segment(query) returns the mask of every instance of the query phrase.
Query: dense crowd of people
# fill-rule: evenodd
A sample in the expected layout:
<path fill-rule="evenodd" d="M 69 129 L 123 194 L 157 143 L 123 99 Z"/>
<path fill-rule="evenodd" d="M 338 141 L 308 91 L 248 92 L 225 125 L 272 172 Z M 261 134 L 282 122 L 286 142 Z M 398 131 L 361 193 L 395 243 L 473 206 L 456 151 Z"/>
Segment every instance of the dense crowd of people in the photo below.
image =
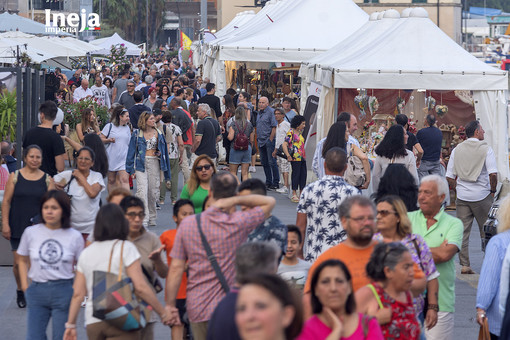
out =
<path fill-rule="evenodd" d="M 51 318 L 53 339 L 77 339 L 79 307 L 84 307 L 86 333 L 89 339 L 153 339 L 157 321 L 171 327 L 171 339 L 303 339 L 453 339 L 455 304 L 455 254 L 460 253 L 461 274 L 473 274 L 469 259 L 469 233 L 475 218 L 481 234 L 496 192 L 497 170 L 494 153 L 484 140 L 484 130 L 477 120 L 466 125 L 467 140 L 455 148 L 446 167 L 441 157 L 441 139 L 434 114 L 426 116 L 426 126 L 416 136 L 409 131 L 407 116 L 397 115 L 396 124 L 388 128 L 372 159 L 363 152 L 355 136 L 358 122 L 355 115 L 342 111 L 312 155 L 305 155 L 305 118 L 298 113 L 289 85 L 282 101 L 263 95 L 257 98 L 231 89 L 221 99 L 215 95 L 215 84 L 196 76 L 192 63 L 179 64 L 176 60 L 152 59 L 132 63 L 114 70 L 104 66 L 78 69 L 69 80 L 58 68 L 55 72 L 61 85 L 53 100 L 45 101 L 39 108 L 40 124 L 23 135 L 23 167 L 17 171 L 10 142 L 1 142 L 0 189 L 2 193 L 2 236 L 9 240 L 14 257 L 13 272 L 17 287 L 16 300 L 18 307 L 27 309 L 27 339 L 44 339 Z M 477 294 L 477 322 L 483 326 L 488 319 L 492 339 L 504 339 L 510 330 L 509 294 L 510 242 L 510 197 L 499 202 L 499 233 L 488 242 Z M 74 131 L 54 126 L 58 103 L 82 100 L 90 96 L 109 109 L 109 122 L 99 122 L 92 107 L 85 109 Z M 295 225 L 285 225 L 278 217 L 276 201 L 270 190 L 296 203 Z M 176 227 L 157 235 L 150 229 L 157 224 L 157 212 L 165 205 L 171 205 Z M 457 218 L 445 211 L 451 187 L 456 190 Z M 264 172 L 264 181 L 254 177 L 257 153 Z M 313 169 L 314 181 L 309 181 L 307 168 Z M 164 305 L 156 296 L 164 290 Z M 372 196 L 365 194 L 371 185 Z"/>

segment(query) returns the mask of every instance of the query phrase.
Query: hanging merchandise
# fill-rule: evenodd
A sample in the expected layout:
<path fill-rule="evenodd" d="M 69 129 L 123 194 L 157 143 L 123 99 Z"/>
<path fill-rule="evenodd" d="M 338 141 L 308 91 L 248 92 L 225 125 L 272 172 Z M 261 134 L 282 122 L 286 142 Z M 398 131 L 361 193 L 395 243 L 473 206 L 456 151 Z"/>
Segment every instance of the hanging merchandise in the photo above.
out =
<path fill-rule="evenodd" d="M 441 94 L 440 105 L 436 105 L 435 110 L 438 116 L 442 118 L 448 111 L 448 107 L 442 103 L 442 92 Z"/>
<path fill-rule="evenodd" d="M 396 113 L 398 114 L 402 114 L 404 109 L 405 104 L 405 100 L 401 97 L 400 96 L 400 90 L 399 92 L 399 97 L 397 99 Z"/>
<path fill-rule="evenodd" d="M 369 105 L 369 100 L 366 89 L 360 89 L 358 94 L 354 99 L 354 101 L 356 105 L 360 110 L 360 114 L 359 119 L 361 120 L 365 118 L 366 114 L 365 109 L 367 109 Z"/>
<path fill-rule="evenodd" d="M 379 108 L 379 104 L 378 99 L 374 96 L 370 96 L 368 100 L 369 106 L 370 111 L 371 115 L 375 115 L 374 114 Z"/>
<path fill-rule="evenodd" d="M 425 103 L 427 111 L 433 110 L 436 105 L 436 101 L 432 96 L 428 96 L 425 100 Z"/>

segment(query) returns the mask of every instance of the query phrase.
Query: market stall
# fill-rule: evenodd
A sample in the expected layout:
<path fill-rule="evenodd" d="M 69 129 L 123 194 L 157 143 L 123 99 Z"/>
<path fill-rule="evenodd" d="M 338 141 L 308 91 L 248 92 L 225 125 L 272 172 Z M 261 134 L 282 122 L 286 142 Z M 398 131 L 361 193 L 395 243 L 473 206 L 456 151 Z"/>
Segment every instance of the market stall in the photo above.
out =
<path fill-rule="evenodd" d="M 456 114 L 468 121 L 476 117 L 480 120 L 486 132 L 485 138 L 495 151 L 498 162 L 500 180 L 507 178 L 509 174 L 508 155 L 508 125 L 507 110 L 508 78 L 507 72 L 495 69 L 479 61 L 452 40 L 431 21 L 423 8 L 406 9 L 401 16 L 395 9 L 371 16 L 371 20 L 355 33 L 322 55 L 302 65 L 300 72 L 304 89 L 313 81 L 321 83 L 323 88 L 320 97 L 317 118 L 317 140 L 325 136 L 340 109 L 349 107 L 343 103 L 353 103 L 357 109 L 352 112 L 360 117 L 364 114 L 371 118 L 374 113 L 394 115 L 399 112 L 410 113 L 405 111 L 412 97 L 421 96 L 422 99 L 415 101 L 414 113 L 423 115 L 427 112 L 434 112 L 445 117 L 452 115 L 448 110 L 448 105 L 461 107 Z M 382 108 L 381 103 L 384 92 L 390 99 L 390 108 Z M 445 131 L 453 129 L 445 122 L 443 127 Z M 375 102 L 380 108 L 370 110 Z M 461 127 L 458 118 L 453 120 L 458 124 L 455 128 Z M 449 147 L 454 139 L 454 135 L 450 136 Z M 447 104 L 446 98 L 452 99 L 452 104 Z M 442 95 L 444 102 L 440 103 Z"/>
<path fill-rule="evenodd" d="M 368 15 L 350 0 L 286 0 L 276 1 L 267 2 L 265 7 L 250 20 L 231 35 L 210 42 L 204 69 L 204 76 L 208 77 L 217 84 L 217 93 L 222 94 L 230 87 L 231 75 L 234 70 L 238 70 L 241 64 L 246 65 L 247 70 L 269 70 L 272 63 L 284 63 L 283 67 L 297 67 L 301 61 L 309 59 L 327 50 L 350 35 L 363 25 L 368 19 Z"/>

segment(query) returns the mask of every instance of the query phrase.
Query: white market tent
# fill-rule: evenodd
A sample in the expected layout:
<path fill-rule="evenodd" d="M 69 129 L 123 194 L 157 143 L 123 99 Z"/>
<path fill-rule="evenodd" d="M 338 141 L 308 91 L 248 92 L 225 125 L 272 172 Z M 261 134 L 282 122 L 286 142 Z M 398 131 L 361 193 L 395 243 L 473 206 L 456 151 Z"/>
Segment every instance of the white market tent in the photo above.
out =
<path fill-rule="evenodd" d="M 494 150 L 498 163 L 499 176 L 501 180 L 509 177 L 508 150 L 508 131 L 509 127 L 507 113 L 508 75 L 506 71 L 495 69 L 478 60 L 452 40 L 429 19 L 426 11 L 422 7 L 404 11 L 402 19 L 394 9 L 379 15 L 379 22 L 373 15 L 368 23 L 350 37 L 322 55 L 310 60 L 301 66 L 302 88 L 306 89 L 311 80 L 319 82 L 323 85 L 317 115 L 317 140 L 324 137 L 334 120 L 333 112 L 339 100 L 336 89 L 343 88 L 389 89 L 424 89 L 445 91 L 458 90 L 472 90 L 476 115 L 486 131 L 485 139 Z M 301 94 L 306 98 L 306 93 Z"/>
<path fill-rule="evenodd" d="M 207 60 L 204 69 L 205 76 L 209 76 L 217 86 L 217 92 L 221 94 L 225 92 L 227 87 L 226 76 L 236 66 L 235 62 L 262 63 L 267 66 L 275 62 L 290 63 L 300 63 L 328 50 L 336 44 L 351 35 L 368 20 L 368 15 L 350 0 L 286 0 L 274 1 L 268 2 L 264 8 L 232 35 L 214 40 L 209 44 L 210 49 L 207 53 Z"/>
<path fill-rule="evenodd" d="M 241 28 L 245 24 L 249 21 L 255 16 L 255 12 L 252 10 L 237 13 L 236 16 L 227 25 L 220 30 L 214 34 L 210 34 L 214 36 L 213 40 L 233 35 L 235 31 Z M 193 53 L 193 64 L 198 65 L 204 63 L 205 59 L 205 53 L 204 48 L 210 43 L 206 40 L 202 45 L 199 41 L 195 41 L 192 45 L 191 49 Z"/>
<path fill-rule="evenodd" d="M 72 36 L 72 35 L 66 32 L 60 32 L 56 33 L 52 32 L 46 32 L 46 26 L 43 24 L 27 18 L 6 12 L 0 14 L 0 32 L 18 31 L 31 34 L 49 35 Z"/>
<path fill-rule="evenodd" d="M 136 45 L 123 39 L 115 32 L 112 36 L 105 38 L 98 39 L 90 41 L 90 43 L 101 48 L 94 53 L 97 54 L 106 55 L 110 54 L 110 50 L 112 45 L 114 46 L 124 44 L 125 47 L 127 47 L 126 55 L 132 55 L 139 56 L 142 52 L 140 48 Z"/>
<path fill-rule="evenodd" d="M 45 63 L 52 66 L 70 67 L 69 59 L 73 57 L 84 57 L 88 53 L 97 50 L 95 46 L 71 37 L 62 38 L 58 37 L 43 36 L 41 37 L 24 33 L 17 31 L 0 33 L 0 42 L 4 42 L 11 47 L 0 48 L 0 62 L 9 63 L 13 63 L 16 50 L 16 46 L 19 46 L 20 53 L 26 53 L 34 63 Z"/>

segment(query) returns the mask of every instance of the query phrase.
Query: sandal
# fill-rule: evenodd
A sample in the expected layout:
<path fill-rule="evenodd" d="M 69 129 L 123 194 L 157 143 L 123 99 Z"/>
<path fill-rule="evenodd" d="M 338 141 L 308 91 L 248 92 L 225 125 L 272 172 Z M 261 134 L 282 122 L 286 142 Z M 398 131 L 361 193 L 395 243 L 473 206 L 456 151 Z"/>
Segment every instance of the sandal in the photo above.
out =
<path fill-rule="evenodd" d="M 461 270 L 461 274 L 476 274 L 476 272 L 471 269 L 472 268 L 466 266 L 462 266 Z"/>
<path fill-rule="evenodd" d="M 25 293 L 21 290 L 17 290 L 17 297 L 16 301 L 19 308 L 25 308 L 26 306 L 26 302 L 24 294 Z"/>
<path fill-rule="evenodd" d="M 291 199 L 291 202 L 296 203 L 300 202 L 299 201 L 299 197 L 298 199 L 297 195 L 293 195 Z"/>

